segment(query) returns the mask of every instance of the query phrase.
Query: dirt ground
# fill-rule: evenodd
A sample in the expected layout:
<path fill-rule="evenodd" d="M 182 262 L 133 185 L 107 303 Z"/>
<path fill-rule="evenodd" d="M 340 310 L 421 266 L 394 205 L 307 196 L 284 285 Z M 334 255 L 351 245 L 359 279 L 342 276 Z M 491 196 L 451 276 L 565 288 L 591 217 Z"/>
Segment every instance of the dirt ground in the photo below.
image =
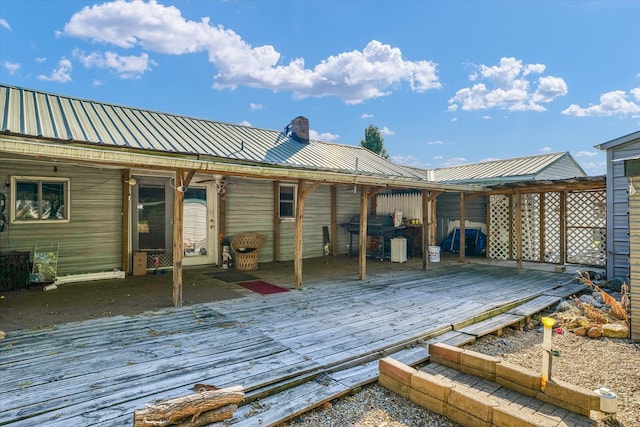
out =
<path fill-rule="evenodd" d="M 118 315 L 130 315 L 173 306 L 173 271 L 165 271 L 163 275 L 151 272 L 144 276 L 128 276 L 124 279 L 114 279 L 62 284 L 56 290 L 44 291 L 41 284 L 17 291 L 0 291 L 0 331 L 8 332 L 23 329 L 36 329 L 71 322 Z M 229 283 L 211 277 L 208 273 L 222 272 L 221 267 L 211 266 L 185 267 L 183 271 L 183 306 L 242 297 L 251 292 L 235 283 Z M 304 261 L 303 272 L 303 284 L 334 278 L 358 279 L 358 258 L 338 257 L 324 257 Z M 260 264 L 259 269 L 245 272 L 276 285 L 294 290 L 293 261 L 277 263 Z M 401 264 L 386 262 L 371 261 L 368 270 L 372 274 L 398 269 L 421 269 L 422 261 L 417 259 Z"/>

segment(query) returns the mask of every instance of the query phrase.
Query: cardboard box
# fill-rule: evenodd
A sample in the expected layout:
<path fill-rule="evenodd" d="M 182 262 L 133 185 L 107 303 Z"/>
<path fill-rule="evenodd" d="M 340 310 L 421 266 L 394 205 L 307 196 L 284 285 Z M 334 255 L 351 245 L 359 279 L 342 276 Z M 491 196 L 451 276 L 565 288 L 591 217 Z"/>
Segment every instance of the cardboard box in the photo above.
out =
<path fill-rule="evenodd" d="M 133 255 L 133 275 L 136 276 L 147 275 L 147 252 L 135 252 Z"/>

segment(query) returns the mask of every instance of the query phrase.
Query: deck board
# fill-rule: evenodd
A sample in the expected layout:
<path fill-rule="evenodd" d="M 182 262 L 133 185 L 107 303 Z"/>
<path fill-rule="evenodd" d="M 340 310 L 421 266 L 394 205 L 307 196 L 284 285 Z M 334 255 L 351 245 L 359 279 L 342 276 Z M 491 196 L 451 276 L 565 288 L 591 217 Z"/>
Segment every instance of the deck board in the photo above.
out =
<path fill-rule="evenodd" d="M 263 296 L 258 294 L 236 299 L 145 313 L 135 316 L 122 316 L 71 323 L 50 329 L 12 333 L 3 341 L 0 356 L 0 402 L 0 425 L 40 426 L 95 425 L 125 425 L 130 423 L 135 410 L 155 401 L 190 394 L 195 383 L 205 383 L 222 387 L 242 384 L 247 394 L 246 404 L 237 410 L 231 425 L 256 425 L 257 417 L 263 417 L 263 425 L 270 425 L 348 392 L 351 388 L 376 380 L 378 359 L 390 354 L 409 365 L 428 360 L 428 342 L 439 340 L 457 345 L 474 340 L 477 330 L 506 321 L 499 316 L 515 318 L 568 295 L 578 288 L 568 275 L 535 271 L 521 271 L 503 267 L 462 265 L 458 268 L 377 275 L 365 281 L 341 280 L 312 283 L 303 290 Z M 253 411 L 251 405 L 263 405 L 263 411 Z M 473 327 L 479 318 L 486 324 Z M 452 330 L 461 324 L 467 326 L 458 331 Z M 522 301 L 519 309 L 510 306 Z"/>

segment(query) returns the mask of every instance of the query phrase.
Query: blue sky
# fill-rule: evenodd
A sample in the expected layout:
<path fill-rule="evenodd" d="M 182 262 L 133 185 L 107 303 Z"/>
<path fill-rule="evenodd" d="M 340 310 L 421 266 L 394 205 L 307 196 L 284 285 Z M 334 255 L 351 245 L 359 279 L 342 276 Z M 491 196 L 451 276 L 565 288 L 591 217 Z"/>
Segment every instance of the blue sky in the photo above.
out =
<path fill-rule="evenodd" d="M 270 129 L 282 129 L 294 116 L 308 117 L 313 138 L 357 146 L 370 123 L 381 129 L 388 152 L 394 162 L 426 168 L 569 150 L 589 175 L 605 174 L 605 155 L 593 146 L 640 130 L 640 1 L 361 1 L 232 1 L 70 1 L 0 0 L 0 79 L 1 83 L 94 100 Z"/>

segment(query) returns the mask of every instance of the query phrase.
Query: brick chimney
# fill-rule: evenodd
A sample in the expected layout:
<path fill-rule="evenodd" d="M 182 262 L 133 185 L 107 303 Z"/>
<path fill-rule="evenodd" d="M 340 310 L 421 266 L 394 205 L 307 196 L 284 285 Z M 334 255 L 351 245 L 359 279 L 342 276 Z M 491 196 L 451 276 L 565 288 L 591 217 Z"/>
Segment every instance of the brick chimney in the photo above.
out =
<path fill-rule="evenodd" d="M 309 123 L 308 119 L 302 116 L 298 116 L 291 121 L 290 125 L 291 137 L 299 142 L 305 143 L 309 143 Z"/>

